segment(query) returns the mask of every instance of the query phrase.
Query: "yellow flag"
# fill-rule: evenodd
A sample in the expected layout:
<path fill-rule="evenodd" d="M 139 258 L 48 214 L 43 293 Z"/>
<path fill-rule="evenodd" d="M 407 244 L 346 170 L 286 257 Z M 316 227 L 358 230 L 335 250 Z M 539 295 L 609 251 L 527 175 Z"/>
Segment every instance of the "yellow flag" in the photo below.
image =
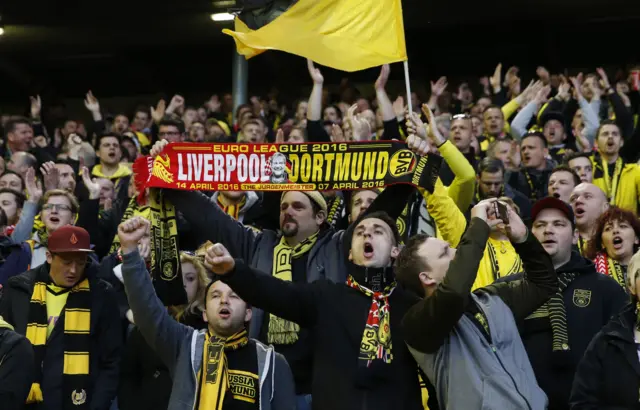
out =
<path fill-rule="evenodd" d="M 234 31 L 226 29 L 222 32 L 233 37 L 236 43 L 238 52 L 248 59 L 270 49 L 279 50 L 308 58 L 322 65 L 345 71 L 356 71 L 389 63 L 407 60 L 401 4 L 401 0 L 300 0 L 289 9 L 269 23 L 255 31 L 250 29 L 236 17 Z"/>

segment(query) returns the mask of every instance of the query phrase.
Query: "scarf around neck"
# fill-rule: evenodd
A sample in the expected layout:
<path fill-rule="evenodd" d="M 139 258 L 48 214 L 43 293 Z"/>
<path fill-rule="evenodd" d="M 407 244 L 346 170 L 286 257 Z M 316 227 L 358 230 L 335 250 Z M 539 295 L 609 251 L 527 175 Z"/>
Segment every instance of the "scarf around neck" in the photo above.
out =
<path fill-rule="evenodd" d="M 203 410 L 222 410 L 226 393 L 230 386 L 228 367 L 228 361 L 225 352 L 237 350 L 247 345 L 249 340 L 246 329 L 243 330 L 227 338 L 216 337 L 207 332 L 207 338 L 204 349 L 202 368 L 200 372 L 201 387 L 198 404 L 194 407 Z"/>
<path fill-rule="evenodd" d="M 284 281 L 292 282 L 292 258 L 298 258 L 304 255 L 311 250 L 317 241 L 319 233 L 319 231 L 293 247 L 288 245 L 284 236 L 281 237 L 279 242 L 275 247 L 273 255 L 272 276 Z M 285 320 L 270 313 L 267 339 L 269 344 L 294 344 L 298 339 L 298 335 L 300 328 L 298 324 Z"/>
<path fill-rule="evenodd" d="M 48 320 L 46 301 L 47 291 L 56 294 L 69 293 L 66 303 L 61 313 L 60 318 L 64 317 L 63 349 L 64 353 L 62 383 L 62 395 L 63 401 L 58 408 L 65 409 L 88 409 L 91 401 L 89 383 L 91 304 L 91 292 L 88 278 L 84 279 L 71 288 L 66 288 L 61 291 L 57 291 L 52 287 L 53 283 L 49 275 L 49 269 L 44 267 L 38 271 L 30 301 L 26 336 L 33 346 L 35 361 L 35 378 L 27 398 L 26 404 L 42 402 L 44 400 L 41 387 L 42 373 L 46 348 Z"/>
<path fill-rule="evenodd" d="M 373 269 L 365 269 L 365 277 L 367 287 L 359 283 L 353 275 L 348 275 L 347 286 L 360 292 L 372 299 L 360 346 L 359 361 L 359 367 L 370 368 L 375 360 L 387 364 L 393 361 L 390 322 L 390 306 L 388 298 L 396 288 L 396 283 L 389 268 Z"/>
<path fill-rule="evenodd" d="M 626 275 L 626 267 L 625 267 L 612 258 L 608 256 L 607 252 L 602 251 L 597 254 L 594 260 L 596 267 L 597 272 L 614 278 L 616 282 L 626 290 L 626 283 L 625 279 Z"/>

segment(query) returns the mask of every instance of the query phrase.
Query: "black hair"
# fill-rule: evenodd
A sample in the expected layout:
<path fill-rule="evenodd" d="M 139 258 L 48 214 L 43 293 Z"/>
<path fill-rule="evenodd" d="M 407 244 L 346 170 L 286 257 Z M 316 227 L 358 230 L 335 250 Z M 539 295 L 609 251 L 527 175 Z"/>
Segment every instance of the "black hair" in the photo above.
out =
<path fill-rule="evenodd" d="M 184 134 L 185 132 L 185 126 L 183 122 L 179 120 L 175 120 L 170 118 L 164 118 L 159 122 L 158 127 L 159 128 L 163 126 L 173 126 L 177 128 L 180 134 Z"/>
<path fill-rule="evenodd" d="M 480 175 L 484 172 L 491 173 L 496 173 L 501 171 L 504 176 L 505 170 L 504 165 L 501 160 L 494 158 L 488 157 L 483 158 L 478 164 L 477 169 L 477 174 Z"/>
<path fill-rule="evenodd" d="M 430 237 L 425 234 L 419 234 L 411 237 L 407 242 L 401 251 L 396 261 L 395 266 L 396 279 L 403 287 L 415 293 L 421 297 L 426 296 L 419 276 L 420 273 L 431 269 L 428 264 L 418 253 L 420 246 Z"/>
<path fill-rule="evenodd" d="M 583 152 L 573 152 L 565 157 L 563 163 L 567 165 L 568 165 L 570 161 L 579 158 L 585 158 L 591 161 L 591 153 Z"/>
<path fill-rule="evenodd" d="M 117 139 L 117 140 L 120 145 L 122 138 L 122 137 L 114 133 L 105 133 L 98 136 L 96 142 L 96 148 L 99 150 L 101 144 L 101 140 L 105 138 L 113 138 Z"/>
<path fill-rule="evenodd" d="M 397 227 L 396 223 L 386 212 L 382 211 L 376 211 L 366 214 L 357 220 L 357 222 L 354 226 L 354 231 L 356 226 L 365 219 L 376 218 L 381 220 L 388 225 L 391 231 L 395 241 L 396 246 L 397 245 L 401 244 L 402 240 L 401 236 Z"/>
<path fill-rule="evenodd" d="M 6 227 L 8 224 L 8 218 L 6 214 L 2 208 L 0 208 L 0 227 Z"/>
<path fill-rule="evenodd" d="M 581 182 L 580 178 L 576 172 L 572 170 L 569 166 L 565 164 L 561 164 L 561 165 L 556 166 L 549 175 L 550 178 L 554 173 L 559 172 L 567 172 L 571 174 L 574 182 L 574 186 L 578 186 Z"/>
<path fill-rule="evenodd" d="M 343 117 L 341 109 L 335 104 L 331 104 L 323 108 L 323 116 L 324 114 L 324 110 L 326 110 L 328 108 L 334 108 L 337 114 L 337 117 L 340 119 L 344 118 Z"/>
<path fill-rule="evenodd" d="M 596 133 L 596 138 L 598 138 L 601 131 L 604 126 L 609 125 L 613 125 L 617 127 L 620 134 L 622 135 L 622 130 L 615 120 L 607 119 L 602 121 L 601 121 Z"/>
<path fill-rule="evenodd" d="M 207 298 L 208 292 L 211 286 L 222 279 L 222 276 L 209 272 L 209 278 L 211 279 L 207 285 L 206 284 L 204 295 L 204 305 L 203 305 L 205 312 L 206 310 Z M 252 309 L 252 305 L 247 302 L 243 300 L 246 305 L 247 310 L 248 309 Z"/>
<path fill-rule="evenodd" d="M 546 139 L 542 133 L 538 132 L 530 132 L 526 134 L 521 138 L 521 144 L 526 138 L 530 138 L 534 137 L 537 138 L 541 140 L 543 145 L 543 149 L 548 147 L 548 143 Z"/>
<path fill-rule="evenodd" d="M 13 117 L 7 121 L 4 127 L 5 131 L 5 139 L 7 138 L 9 133 L 11 133 L 15 132 L 17 126 L 23 124 L 27 125 L 32 126 L 32 124 L 30 120 L 25 117 Z"/>
<path fill-rule="evenodd" d="M 26 200 L 26 196 L 22 193 L 12 189 L 8 188 L 1 188 L 0 190 L 0 194 L 5 193 L 9 193 L 14 195 L 16 203 L 18 209 L 22 209 Z"/>
<path fill-rule="evenodd" d="M 495 104 L 490 104 L 484 109 L 483 114 L 484 115 L 488 110 L 493 109 L 499 109 L 502 114 L 503 119 L 504 117 L 504 113 L 503 115 L 502 110 L 500 106 Z"/>

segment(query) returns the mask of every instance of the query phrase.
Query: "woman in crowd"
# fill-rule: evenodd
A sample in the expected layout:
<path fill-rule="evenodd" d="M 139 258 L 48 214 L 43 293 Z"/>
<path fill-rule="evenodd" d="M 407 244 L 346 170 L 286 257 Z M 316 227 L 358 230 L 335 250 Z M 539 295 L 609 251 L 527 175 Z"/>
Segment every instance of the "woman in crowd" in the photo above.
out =
<path fill-rule="evenodd" d="M 638 250 L 640 243 L 640 221 L 633 213 L 616 207 L 610 207 L 597 221 L 593 236 L 589 241 L 589 246 L 587 250 L 587 257 L 595 261 L 597 272 L 612 276 L 621 286 L 626 287 L 627 268 L 634 253 Z"/>
<path fill-rule="evenodd" d="M 119 410 L 158 410 L 167 408 L 172 387 L 172 382 L 168 370 L 157 355 L 148 345 L 137 328 L 133 329 L 127 341 L 121 364 L 121 374 L 118 398 Z M 180 322 L 197 329 L 206 328 L 206 324 L 203 320 L 202 311 L 203 313 L 206 286 L 210 280 L 200 259 L 184 252 L 180 256 L 184 287 L 189 303 L 183 306 L 169 308 L 174 318 Z"/>
<path fill-rule="evenodd" d="M 638 297 L 640 290 L 640 251 L 632 257 L 628 268 L 626 285 L 631 297 L 629 304 L 616 316 L 596 335 L 587 349 L 577 369 L 573 384 L 570 401 L 572 410 L 589 409 L 633 409 L 638 408 L 640 401 L 640 364 L 638 346 L 640 342 L 640 301 Z"/>

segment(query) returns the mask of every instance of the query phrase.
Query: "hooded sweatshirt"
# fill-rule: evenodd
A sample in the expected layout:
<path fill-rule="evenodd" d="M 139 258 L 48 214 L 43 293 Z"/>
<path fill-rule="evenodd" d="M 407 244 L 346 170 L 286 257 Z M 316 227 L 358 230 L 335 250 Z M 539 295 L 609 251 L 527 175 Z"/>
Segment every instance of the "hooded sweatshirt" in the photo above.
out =
<path fill-rule="evenodd" d="M 594 264 L 574 251 L 569 262 L 557 269 L 559 278 L 563 273 L 577 273 L 578 275 L 563 292 L 563 297 L 566 314 L 570 349 L 568 351 L 552 352 L 552 331 L 546 304 L 524 320 L 521 330 L 521 336 L 528 354 L 538 382 L 549 398 L 549 410 L 569 409 L 569 397 L 574 376 L 578 364 L 591 340 L 608 322 L 611 316 L 617 314 L 628 301 L 628 297 L 623 289 L 610 277 L 597 273 Z M 515 280 L 519 275 L 507 278 Z"/>
<path fill-rule="evenodd" d="M 25 366 L 25 363 L 29 363 L 34 360 L 33 351 L 31 344 L 25 337 L 15 332 L 12 326 L 8 323 L 0 315 L 0 407 L 4 410 L 8 410 L 21 409 L 25 402 L 31 386 L 34 377 L 33 366 Z"/>

